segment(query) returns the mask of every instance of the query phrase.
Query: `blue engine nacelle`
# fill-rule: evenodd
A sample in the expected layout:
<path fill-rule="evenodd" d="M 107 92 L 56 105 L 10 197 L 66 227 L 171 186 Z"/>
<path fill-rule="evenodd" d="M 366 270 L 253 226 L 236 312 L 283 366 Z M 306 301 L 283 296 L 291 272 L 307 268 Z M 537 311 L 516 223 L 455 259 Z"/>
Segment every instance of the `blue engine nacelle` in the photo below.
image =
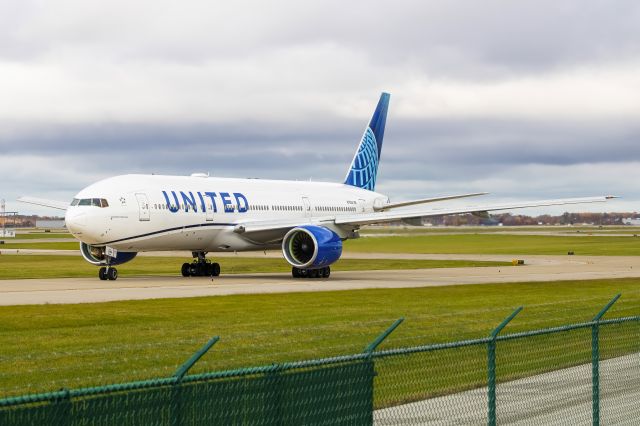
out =
<path fill-rule="evenodd" d="M 313 269 L 320 268 L 331 265 L 340 258 L 342 251 L 342 242 L 340 238 L 336 233 L 329 229 L 324 227 L 311 225 L 306 225 L 289 230 L 283 239 L 282 248 L 284 256 L 288 263 L 295 267 L 303 269 Z"/>
<path fill-rule="evenodd" d="M 106 265 L 106 248 L 93 246 L 80 242 L 80 250 L 83 257 L 86 261 L 92 264 L 102 266 Z M 137 252 L 118 252 L 116 257 L 111 259 L 110 264 L 112 266 L 122 264 L 130 261 L 137 256 Z"/>

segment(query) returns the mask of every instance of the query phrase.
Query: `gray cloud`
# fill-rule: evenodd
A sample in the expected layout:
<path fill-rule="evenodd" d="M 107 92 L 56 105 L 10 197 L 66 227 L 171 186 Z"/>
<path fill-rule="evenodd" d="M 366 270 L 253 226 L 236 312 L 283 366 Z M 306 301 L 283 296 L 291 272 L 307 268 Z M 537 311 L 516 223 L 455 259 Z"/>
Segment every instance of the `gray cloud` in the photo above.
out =
<path fill-rule="evenodd" d="M 230 3 L 149 1 L 117 2 L 7 2 L 0 4 L 0 162 L 6 177 L 0 185 L 0 195 L 10 200 L 22 194 L 69 198 L 83 186 L 103 177 L 128 172 L 186 174 L 200 170 L 223 176 L 293 179 L 341 180 L 381 89 L 393 93 L 379 180 L 381 189 L 401 198 L 490 189 L 499 198 L 539 198 L 612 192 L 626 196 L 625 209 L 640 197 L 640 191 L 632 183 L 640 178 L 636 162 L 640 157 L 640 4 L 634 1 L 426 2 L 411 1 L 385 2 L 237 2 Z"/>

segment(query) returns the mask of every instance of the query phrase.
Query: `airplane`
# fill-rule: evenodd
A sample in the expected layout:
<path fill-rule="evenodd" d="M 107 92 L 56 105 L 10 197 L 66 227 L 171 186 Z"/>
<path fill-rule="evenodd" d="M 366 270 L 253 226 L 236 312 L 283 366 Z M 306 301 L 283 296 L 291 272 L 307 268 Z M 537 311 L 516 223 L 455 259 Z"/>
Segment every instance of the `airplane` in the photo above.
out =
<path fill-rule="evenodd" d="M 180 272 L 184 277 L 220 275 L 220 265 L 207 259 L 207 253 L 281 249 L 285 260 L 291 265 L 293 278 L 329 278 L 331 266 L 341 257 L 344 240 L 358 238 L 360 228 L 367 225 L 401 221 L 412 223 L 426 217 L 469 213 L 488 218 L 488 212 L 521 208 L 570 204 L 604 202 L 614 196 L 560 199 L 462 207 L 425 208 L 425 204 L 484 195 L 484 192 L 435 197 L 393 203 L 388 196 L 375 191 L 390 97 L 389 93 L 382 93 L 372 117 L 364 132 L 342 183 L 252 179 L 220 178 L 201 173 L 184 176 L 129 174 L 107 178 L 82 189 L 70 203 L 23 196 L 18 201 L 65 210 L 66 226 L 72 235 L 80 241 L 80 252 L 86 261 L 100 267 L 98 275 L 101 280 L 117 280 L 118 272 L 115 266 L 131 261 L 141 251 L 190 251 L 194 260 L 182 265 Z"/>

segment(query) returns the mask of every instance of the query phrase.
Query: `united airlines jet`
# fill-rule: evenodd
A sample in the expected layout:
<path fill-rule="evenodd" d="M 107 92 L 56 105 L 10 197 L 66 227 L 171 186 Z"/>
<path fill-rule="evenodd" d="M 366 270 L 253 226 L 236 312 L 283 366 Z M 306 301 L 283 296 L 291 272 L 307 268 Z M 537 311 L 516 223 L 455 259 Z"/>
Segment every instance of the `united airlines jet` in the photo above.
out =
<path fill-rule="evenodd" d="M 80 251 L 85 260 L 99 267 L 100 280 L 114 280 L 119 276 L 115 266 L 133 260 L 138 252 L 184 250 L 192 253 L 193 261 L 181 265 L 182 276 L 219 276 L 220 265 L 206 258 L 207 253 L 281 249 L 284 257 L 291 266 L 293 278 L 329 278 L 330 266 L 341 257 L 344 240 L 357 238 L 361 226 L 397 221 L 412 222 L 425 217 L 469 213 L 485 216 L 491 211 L 540 206 L 603 202 L 611 196 L 535 201 L 509 204 L 437 209 L 424 207 L 429 203 L 481 195 L 485 193 L 473 193 L 392 203 L 388 196 L 375 192 L 377 175 L 382 149 L 390 94 L 383 93 L 360 142 L 342 183 L 221 178 L 200 174 L 185 176 L 144 175 L 134 174 L 112 177 L 93 184 L 80 191 L 70 204 L 24 196 L 19 201 L 66 210 L 66 227 L 80 242 Z"/>

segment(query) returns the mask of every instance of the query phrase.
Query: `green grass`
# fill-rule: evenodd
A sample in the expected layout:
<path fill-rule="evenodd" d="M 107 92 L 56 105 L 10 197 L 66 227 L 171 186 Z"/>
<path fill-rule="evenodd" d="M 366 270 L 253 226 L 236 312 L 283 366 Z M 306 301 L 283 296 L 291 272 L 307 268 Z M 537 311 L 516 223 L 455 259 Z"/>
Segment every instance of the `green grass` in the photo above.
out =
<path fill-rule="evenodd" d="M 62 233 L 55 233 L 33 232 L 28 233 L 21 233 L 16 235 L 15 239 L 45 239 L 50 238 L 54 239 L 63 238 L 75 238 L 71 234 L 66 232 Z M 7 239 L 7 243 L 11 241 L 11 239 Z"/>
<path fill-rule="evenodd" d="M 471 254 L 531 254 L 566 255 L 568 251 L 574 251 L 576 255 L 640 255 L 640 240 L 631 236 L 602 236 L 510 235 L 487 233 L 471 234 L 442 235 L 437 233 L 432 235 L 406 235 L 383 237 L 369 237 L 345 241 L 344 246 L 345 251 L 362 252 L 395 253 Z M 7 241 L 0 248 L 13 249 L 27 249 L 78 250 L 78 243 L 74 242 L 54 243 L 12 243 Z"/>
<path fill-rule="evenodd" d="M 473 227 L 469 226 L 449 227 L 428 227 L 382 226 L 380 227 L 374 226 L 362 228 L 360 232 L 362 235 L 381 234 L 411 235 L 454 234 L 485 234 L 524 233 L 539 232 L 554 235 L 589 234 L 628 234 L 626 235 L 640 234 L 640 228 L 627 226 L 587 227 L 572 226 L 574 227 L 560 226 L 554 227 L 550 226 L 496 227 Z"/>
<path fill-rule="evenodd" d="M 61 256 L 1 255 L 0 260 L 0 279 L 47 278 L 95 277 L 97 273 L 97 268 L 83 260 L 80 256 Z M 420 269 L 460 267 L 495 266 L 507 266 L 511 263 L 501 262 L 469 261 L 459 260 L 412 260 L 378 259 L 374 261 L 363 259 L 342 259 L 332 266 L 332 270 L 337 271 Z M 185 262 L 191 262 L 191 257 L 144 257 L 140 256 L 128 263 L 118 266 L 118 270 L 121 277 L 165 275 L 179 275 L 181 266 Z M 221 264 L 223 274 L 255 273 L 272 272 L 290 273 L 292 267 L 282 258 L 273 258 L 223 257 L 216 260 Z"/>
<path fill-rule="evenodd" d="M 359 352 L 395 319 L 403 315 L 407 319 L 380 348 L 387 348 L 441 342 L 485 336 L 518 305 L 525 305 L 525 310 L 505 329 L 506 333 L 590 320 L 617 291 L 624 294 L 606 317 L 640 315 L 640 293 L 636 279 L 591 281 L 458 286 L 408 289 L 384 289 L 332 292 L 256 295 L 115 302 L 94 304 L 0 307 L 0 396 L 125 381 L 171 375 L 179 365 L 213 335 L 221 335 L 221 340 L 193 369 L 193 373 Z M 376 405 L 385 405 L 479 385 L 483 379 L 483 364 L 486 360 L 486 348 L 476 347 L 385 359 L 377 365 Z M 499 378 L 514 377 L 514 371 L 519 374 L 544 371 L 552 366 L 582 363 L 589 352 L 588 331 L 578 336 L 568 333 L 556 334 L 552 340 L 521 342 L 499 352 Z M 619 331 L 620 341 L 638 346 L 638 332 Z M 561 361 L 546 358 L 548 353 L 557 353 Z M 602 330 L 603 343 L 612 336 Z"/>
<path fill-rule="evenodd" d="M 345 251 L 360 252 L 399 253 L 483 254 L 529 254 L 552 255 L 566 255 L 568 251 L 574 251 L 576 255 L 640 255 L 640 239 L 632 237 L 596 236 L 550 236 L 528 235 L 468 234 L 454 235 L 397 236 L 391 237 L 369 237 L 346 241 L 344 247 Z"/>
<path fill-rule="evenodd" d="M 0 251 L 3 249 L 33 249 L 56 250 L 79 250 L 79 243 L 75 241 L 73 242 L 50 242 L 28 243 L 14 243 L 6 239 L 4 244 L 0 246 Z"/>

